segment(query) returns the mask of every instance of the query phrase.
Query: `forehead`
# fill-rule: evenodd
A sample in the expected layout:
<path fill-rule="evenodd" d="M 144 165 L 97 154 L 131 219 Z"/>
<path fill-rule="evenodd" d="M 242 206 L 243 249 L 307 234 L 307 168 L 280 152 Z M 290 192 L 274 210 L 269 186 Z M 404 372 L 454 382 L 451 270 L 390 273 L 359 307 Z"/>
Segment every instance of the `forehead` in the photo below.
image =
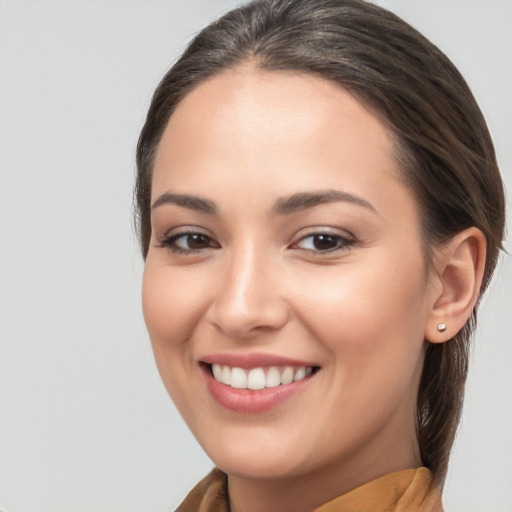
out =
<path fill-rule="evenodd" d="M 171 117 L 162 137 L 155 160 L 152 197 L 169 189 L 184 188 L 206 195 L 229 184 L 241 192 L 246 189 L 266 191 L 267 195 L 281 195 L 313 189 L 338 188 L 361 195 L 386 195 L 385 184 L 390 185 L 390 195 L 401 186 L 399 169 L 393 155 L 393 137 L 384 123 L 338 84 L 306 73 L 259 70 L 251 65 L 245 65 L 222 73 L 199 85 L 182 100 Z"/>

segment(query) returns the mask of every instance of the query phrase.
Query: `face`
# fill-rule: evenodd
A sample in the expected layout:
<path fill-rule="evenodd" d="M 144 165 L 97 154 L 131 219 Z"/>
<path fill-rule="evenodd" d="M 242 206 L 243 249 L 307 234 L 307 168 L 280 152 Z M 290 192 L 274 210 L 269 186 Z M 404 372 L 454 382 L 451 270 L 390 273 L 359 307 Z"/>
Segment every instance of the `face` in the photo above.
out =
<path fill-rule="evenodd" d="M 228 474 L 249 478 L 279 478 L 318 474 L 327 468 L 350 472 L 362 472 L 388 465 L 403 457 L 418 458 L 415 434 L 414 408 L 424 351 L 424 333 L 433 298 L 421 245 L 417 204 L 411 192 L 401 183 L 389 132 L 382 122 L 339 86 L 316 77 L 290 72 L 263 72 L 246 65 L 214 77 L 188 94 L 175 110 L 164 133 L 156 155 L 152 188 L 152 236 L 146 263 L 143 287 L 143 309 L 158 368 L 166 387 L 188 425 L 211 459 Z"/>

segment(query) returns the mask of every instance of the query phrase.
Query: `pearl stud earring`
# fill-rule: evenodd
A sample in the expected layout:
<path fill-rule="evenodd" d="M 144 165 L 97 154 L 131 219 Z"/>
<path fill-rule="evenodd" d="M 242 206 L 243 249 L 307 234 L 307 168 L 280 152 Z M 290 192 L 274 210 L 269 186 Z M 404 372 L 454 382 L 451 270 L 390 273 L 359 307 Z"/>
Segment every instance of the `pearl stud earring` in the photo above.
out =
<path fill-rule="evenodd" d="M 447 327 L 446 328 L 446 324 L 442 323 L 440 323 L 439 325 L 438 323 L 437 330 L 440 332 L 445 332 Z"/>

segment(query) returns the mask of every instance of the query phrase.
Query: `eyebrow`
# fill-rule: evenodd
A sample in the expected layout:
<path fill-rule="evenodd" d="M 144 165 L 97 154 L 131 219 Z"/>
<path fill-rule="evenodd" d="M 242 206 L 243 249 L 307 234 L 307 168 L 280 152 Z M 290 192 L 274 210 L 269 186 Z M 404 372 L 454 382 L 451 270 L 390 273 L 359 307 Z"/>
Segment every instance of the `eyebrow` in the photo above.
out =
<path fill-rule="evenodd" d="M 201 198 L 193 195 L 177 194 L 166 192 L 156 199 L 152 206 L 152 210 L 164 204 L 174 204 L 182 207 L 201 212 L 213 215 L 217 213 L 217 208 L 214 202 L 210 200 Z"/>
<path fill-rule="evenodd" d="M 336 202 L 345 202 L 357 205 L 365 208 L 377 213 L 377 210 L 366 200 L 356 195 L 345 192 L 330 189 L 330 190 L 311 192 L 302 192 L 278 199 L 275 204 L 272 210 L 272 214 L 283 215 L 287 215 L 317 206 L 321 204 Z M 152 206 L 152 210 L 164 204 L 174 204 L 189 209 L 212 215 L 217 214 L 218 210 L 216 205 L 213 201 L 193 195 L 166 192 L 157 198 Z"/>
<path fill-rule="evenodd" d="M 326 203 L 339 202 L 345 202 L 357 205 L 368 209 L 377 214 L 377 210 L 366 200 L 358 196 L 345 192 L 330 189 L 325 191 L 296 193 L 288 197 L 278 199 L 273 209 L 274 213 L 280 215 L 287 215 Z"/>

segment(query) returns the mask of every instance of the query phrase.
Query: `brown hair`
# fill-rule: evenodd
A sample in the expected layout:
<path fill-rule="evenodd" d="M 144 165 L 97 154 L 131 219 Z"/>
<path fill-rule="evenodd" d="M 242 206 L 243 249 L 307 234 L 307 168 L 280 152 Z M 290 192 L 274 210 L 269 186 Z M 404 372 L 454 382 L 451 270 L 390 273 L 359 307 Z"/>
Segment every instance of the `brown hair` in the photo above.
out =
<path fill-rule="evenodd" d="M 407 183 L 420 203 L 425 254 L 466 228 L 476 226 L 484 233 L 487 243 L 487 256 L 481 293 L 485 289 L 491 277 L 498 257 L 504 230 L 504 194 L 492 142 L 484 119 L 464 79 L 445 55 L 418 32 L 394 14 L 362 0 L 256 0 L 228 13 L 201 31 L 162 80 L 154 94 L 137 147 L 137 223 L 143 255 L 147 254 L 151 234 L 150 213 L 152 167 L 156 149 L 169 119 L 180 100 L 197 85 L 216 74 L 247 61 L 267 70 L 296 70 L 314 74 L 339 84 L 380 115 L 396 137 L 396 155 Z M 450 453 L 461 412 L 468 366 L 470 339 L 476 324 L 475 310 L 464 328 L 445 344 L 428 344 L 417 401 L 417 432 L 423 463 L 433 471 L 440 483 L 444 482 Z"/>

